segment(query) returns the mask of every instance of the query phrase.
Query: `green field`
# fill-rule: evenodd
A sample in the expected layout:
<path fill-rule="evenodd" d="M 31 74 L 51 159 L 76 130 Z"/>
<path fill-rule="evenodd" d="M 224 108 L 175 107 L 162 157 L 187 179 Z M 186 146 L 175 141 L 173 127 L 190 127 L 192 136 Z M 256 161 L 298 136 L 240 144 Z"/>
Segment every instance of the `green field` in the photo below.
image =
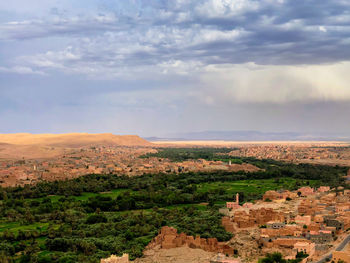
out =
<path fill-rule="evenodd" d="M 207 192 L 214 191 L 219 189 L 223 189 L 227 194 L 234 194 L 238 192 L 251 193 L 263 194 L 268 190 L 291 189 L 296 184 L 297 180 L 292 178 L 283 178 L 279 179 L 275 179 L 255 180 L 244 180 L 229 182 L 221 182 L 203 183 L 198 186 L 197 191 L 200 192 Z M 320 182 L 316 180 L 304 180 L 299 182 L 300 184 L 313 186 L 318 184 Z"/>
<path fill-rule="evenodd" d="M 73 198 L 78 201 L 85 201 L 92 197 L 98 196 L 99 195 L 108 196 L 112 198 L 115 198 L 122 193 L 128 190 L 124 189 L 114 189 L 109 191 L 97 193 L 85 192 L 80 195 L 76 196 L 70 196 Z M 50 202 L 58 202 L 60 199 L 66 197 L 62 195 L 48 195 L 47 198 L 48 198 L 52 201 Z M 44 198 L 36 198 L 34 199 L 31 200 L 36 200 L 40 201 Z"/>
<path fill-rule="evenodd" d="M 222 204 L 226 201 L 231 201 L 236 193 L 244 193 L 247 197 L 250 194 L 255 194 L 254 196 L 262 194 L 269 190 L 290 189 L 296 184 L 297 180 L 293 178 L 280 178 L 282 179 L 248 180 L 243 180 L 227 182 L 213 182 L 196 184 L 196 193 L 211 193 L 222 192 L 222 198 L 217 198 L 214 203 L 218 204 Z M 7 222 L 3 220 L 0 223 L 0 233 L 6 230 L 17 234 L 19 230 L 24 231 L 36 230 L 45 231 L 48 229 L 49 223 L 39 223 L 29 224 L 18 222 Z M 73 200 L 84 202 L 88 201 L 91 197 L 101 196 L 115 198 L 127 191 L 126 189 L 115 189 L 107 192 L 93 193 L 86 192 L 79 196 L 72 196 Z M 191 203 L 187 204 L 179 204 L 166 206 L 163 208 L 170 209 L 194 207 L 200 210 L 206 210 L 206 206 L 198 203 Z M 299 184 L 304 185 L 311 185 L 309 186 L 317 185 L 318 181 L 316 180 L 298 180 Z M 50 195 L 48 197 L 52 203 L 59 203 L 64 196 L 58 195 Z M 130 211 L 121 211 L 119 212 L 112 212 L 109 214 L 124 214 Z M 147 212 L 151 209 L 136 209 L 132 211 L 138 212 L 142 211 Z M 44 198 L 37 198 L 32 200 L 42 201 Z M 229 196 L 226 199 L 225 196 Z M 203 200 L 205 203 L 207 200 Z"/>
<path fill-rule="evenodd" d="M 27 225 L 22 225 L 21 223 L 17 222 L 0 222 L 0 232 L 2 232 L 6 230 L 9 230 L 17 234 L 19 230 L 20 231 L 38 230 L 42 230 L 44 231 L 48 229 L 49 223 L 38 223 Z"/>

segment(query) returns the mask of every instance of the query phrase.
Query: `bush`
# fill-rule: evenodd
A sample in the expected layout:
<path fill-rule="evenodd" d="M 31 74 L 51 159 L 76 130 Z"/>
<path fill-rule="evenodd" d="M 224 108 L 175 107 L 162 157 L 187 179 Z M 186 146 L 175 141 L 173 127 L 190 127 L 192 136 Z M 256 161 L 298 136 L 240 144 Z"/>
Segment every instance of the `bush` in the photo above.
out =
<path fill-rule="evenodd" d="M 92 215 L 91 215 L 87 218 L 86 223 L 88 224 L 105 223 L 107 222 L 107 217 L 102 214 L 94 214 Z"/>

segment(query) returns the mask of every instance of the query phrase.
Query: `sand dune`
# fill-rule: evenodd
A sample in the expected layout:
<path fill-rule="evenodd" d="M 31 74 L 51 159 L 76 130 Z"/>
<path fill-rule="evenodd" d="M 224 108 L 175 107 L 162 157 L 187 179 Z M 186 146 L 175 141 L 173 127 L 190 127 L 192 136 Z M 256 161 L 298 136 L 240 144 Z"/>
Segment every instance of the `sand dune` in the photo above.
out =
<path fill-rule="evenodd" d="M 72 147 L 80 147 L 88 145 L 105 144 L 119 145 L 128 146 L 144 146 L 152 144 L 136 135 L 116 135 L 108 133 L 102 134 L 75 133 L 63 134 L 39 134 L 19 133 L 17 134 L 0 134 L 0 143 L 3 143 L 19 145 L 44 145 L 49 146 Z"/>
<path fill-rule="evenodd" d="M 0 134 L 0 158 L 14 158 L 19 157 L 32 158 L 53 157 L 62 154 L 67 149 L 94 146 L 151 146 L 151 143 L 135 135 L 114 135 L 109 133 L 103 134 L 74 133 L 66 134 L 39 134 L 19 133 L 17 134 Z"/>
<path fill-rule="evenodd" d="M 62 147 L 56 148 L 48 147 L 44 147 L 37 145 L 15 145 L 7 144 L 7 146 L 3 147 L 0 146 L 0 158 L 5 159 L 18 159 L 23 158 L 28 159 L 26 158 L 32 159 L 49 158 L 53 158 L 58 156 L 64 153 L 66 148 Z"/>

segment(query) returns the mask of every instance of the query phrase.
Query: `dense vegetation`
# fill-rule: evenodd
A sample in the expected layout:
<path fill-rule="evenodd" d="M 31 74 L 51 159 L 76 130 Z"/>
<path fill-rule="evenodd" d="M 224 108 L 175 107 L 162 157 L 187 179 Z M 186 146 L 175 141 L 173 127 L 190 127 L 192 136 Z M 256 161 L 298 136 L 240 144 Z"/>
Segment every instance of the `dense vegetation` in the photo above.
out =
<path fill-rule="evenodd" d="M 171 160 L 171 161 L 180 162 L 188 160 L 199 159 L 214 160 L 212 159 L 218 158 L 218 154 L 227 154 L 233 150 L 235 149 L 233 148 L 160 148 L 157 153 L 150 153 L 143 156 L 141 157 L 144 158 L 152 157 L 167 158 Z"/>
<path fill-rule="evenodd" d="M 17 258 L 19 262 L 98 262 L 99 257 L 107 257 L 112 253 L 119 254 L 123 252 L 130 253 L 132 258 L 141 256 L 144 248 L 158 232 L 160 226 L 171 225 L 182 231 L 192 234 L 200 233 L 204 237 L 218 236 L 222 240 L 227 240 L 232 236 L 220 226 L 220 216 L 215 209 L 202 210 L 190 207 L 174 209 L 155 209 L 148 211 L 140 211 L 121 213 L 102 212 L 98 210 L 93 213 L 86 213 L 79 204 L 73 202 L 61 201 L 57 203 L 51 203 L 46 200 L 41 201 L 51 207 L 52 213 L 38 213 L 34 216 L 30 214 L 35 208 L 26 208 L 24 217 L 16 220 L 16 227 L 2 232 L 0 245 L 3 255 L 13 259 Z M 21 252 L 21 256 L 16 256 L 16 252 Z"/>
<path fill-rule="evenodd" d="M 234 148 L 160 148 L 157 153 L 152 153 L 142 156 L 143 158 L 152 157 L 166 158 L 174 162 L 183 161 L 191 159 L 200 159 L 221 161 L 241 164 L 242 163 L 248 163 L 265 170 L 250 175 L 245 178 L 255 178 L 259 179 L 264 178 L 289 177 L 300 179 L 320 180 L 320 182 L 332 186 L 337 186 L 342 184 L 343 180 L 342 176 L 344 176 L 349 168 L 345 167 L 323 165 L 303 164 L 293 164 L 295 163 L 282 162 L 270 159 L 259 159 L 252 157 L 239 157 L 227 155 L 230 152 L 236 149 Z"/>
<path fill-rule="evenodd" d="M 129 253 L 132 258 L 141 256 L 144 248 L 158 232 L 161 226 L 168 225 L 190 235 L 200 235 L 204 237 L 217 237 L 220 241 L 230 239 L 231 235 L 222 228 L 218 211 L 219 204 L 233 199 L 236 192 L 241 192 L 241 201 L 253 200 L 260 197 L 267 190 L 283 188 L 295 189 L 303 185 L 340 184 L 347 169 L 339 167 L 288 164 L 269 160 L 261 160 L 242 158 L 240 161 L 249 162 L 265 170 L 253 173 L 211 172 L 201 173 L 144 175 L 137 177 L 129 177 L 113 175 L 90 175 L 67 181 L 45 182 L 30 186 L 0 189 L 0 262 L 98 262 L 100 258 L 114 254 Z M 225 155 L 229 151 L 209 150 L 205 158 L 205 150 L 173 150 L 176 158 L 186 155 L 192 158 L 204 158 L 208 159 L 221 158 L 233 158 Z"/>

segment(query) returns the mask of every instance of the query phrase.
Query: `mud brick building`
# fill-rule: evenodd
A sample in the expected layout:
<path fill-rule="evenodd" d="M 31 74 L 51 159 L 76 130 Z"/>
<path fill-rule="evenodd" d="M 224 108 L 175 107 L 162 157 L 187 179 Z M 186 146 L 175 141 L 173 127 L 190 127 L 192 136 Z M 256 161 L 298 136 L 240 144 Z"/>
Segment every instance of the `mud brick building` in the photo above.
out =
<path fill-rule="evenodd" d="M 234 222 L 238 224 L 236 225 L 240 228 L 243 228 L 252 227 L 256 225 L 261 225 L 265 224 L 270 221 L 281 222 L 285 222 L 286 218 L 284 213 L 279 211 L 275 211 L 274 209 L 270 208 L 261 208 L 259 209 L 251 209 L 248 213 L 244 211 L 236 211 L 234 214 Z"/>

